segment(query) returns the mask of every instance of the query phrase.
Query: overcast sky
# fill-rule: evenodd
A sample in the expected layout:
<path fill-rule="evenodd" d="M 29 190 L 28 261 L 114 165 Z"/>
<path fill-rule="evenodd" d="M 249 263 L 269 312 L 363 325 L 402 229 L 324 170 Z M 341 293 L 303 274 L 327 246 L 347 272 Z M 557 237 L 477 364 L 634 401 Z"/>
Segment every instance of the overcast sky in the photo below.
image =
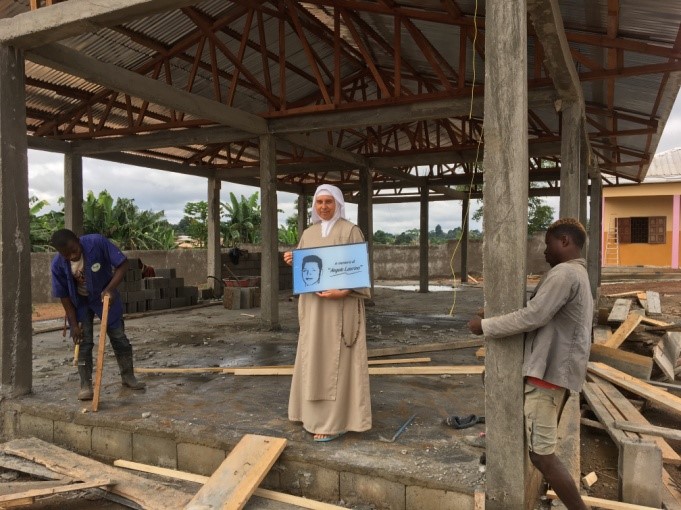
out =
<path fill-rule="evenodd" d="M 92 190 L 96 194 L 105 189 L 114 197 L 132 198 L 142 210 L 164 211 L 167 219 L 172 223 L 177 223 L 182 217 L 185 202 L 205 200 L 207 193 L 207 179 L 83 158 L 83 184 L 85 192 Z M 63 195 L 63 156 L 53 153 L 29 150 L 29 194 L 48 201 L 51 209 L 59 209 L 58 198 Z M 399 233 L 412 228 L 419 228 L 419 203 L 374 205 L 374 229 L 394 233 Z M 445 232 L 461 225 L 461 201 L 438 201 L 430 204 L 429 213 L 429 231 L 439 224 Z M 658 147 L 657 153 L 681 146 L 681 99 L 677 99 Z M 294 213 L 296 195 L 288 193 L 278 193 L 278 206 L 284 212 L 279 214 L 279 225 L 283 224 L 286 217 Z M 221 196 L 223 202 L 228 200 L 230 191 L 238 195 L 250 196 L 259 189 L 223 182 Z M 347 211 L 350 221 L 357 222 L 357 207 L 353 204 L 348 204 Z M 544 199 L 557 210 L 558 198 Z M 472 203 L 472 211 L 476 209 L 477 202 Z M 481 228 L 472 222 L 472 228 Z"/>

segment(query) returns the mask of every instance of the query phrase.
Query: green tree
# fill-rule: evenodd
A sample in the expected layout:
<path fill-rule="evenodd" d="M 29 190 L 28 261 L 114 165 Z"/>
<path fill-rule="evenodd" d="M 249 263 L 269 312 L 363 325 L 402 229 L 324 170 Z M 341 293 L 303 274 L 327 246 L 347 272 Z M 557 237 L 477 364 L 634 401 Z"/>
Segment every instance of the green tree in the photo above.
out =
<path fill-rule="evenodd" d="M 41 210 L 49 204 L 46 200 L 40 200 L 34 196 L 29 197 L 29 234 L 31 245 L 31 251 L 38 252 L 52 251 L 53 249 L 49 244 L 50 238 L 53 232 L 64 227 L 64 215 L 62 211 L 50 211 L 44 214 L 40 215 Z"/>
<path fill-rule="evenodd" d="M 543 200 L 539 197 L 528 197 L 528 235 L 547 230 L 548 226 L 553 222 L 554 213 L 554 209 L 543 202 Z M 473 220 L 478 221 L 482 219 L 484 211 L 484 206 L 481 206 L 472 216 Z"/>
<path fill-rule="evenodd" d="M 186 229 L 186 234 L 193 238 L 197 242 L 199 247 L 203 247 L 207 244 L 208 232 L 207 222 L 208 206 L 207 201 L 200 201 L 196 202 L 189 202 L 185 204 L 184 211 L 185 215 L 180 222 L 185 221 Z"/>
<path fill-rule="evenodd" d="M 298 229 L 297 224 L 289 225 L 281 225 L 278 230 L 278 238 L 279 242 L 285 245 L 292 246 L 297 244 L 299 239 L 298 234 Z"/>
<path fill-rule="evenodd" d="M 415 244 L 419 241 L 420 229 L 410 229 L 406 231 L 399 234 L 395 237 L 395 243 L 393 244 L 400 245 L 410 245 Z"/>
<path fill-rule="evenodd" d="M 233 246 L 239 243 L 258 243 L 261 238 L 261 211 L 258 192 L 253 193 L 248 199 L 242 195 L 238 201 L 234 193 L 230 192 L 230 201 L 221 204 L 222 208 L 227 216 L 227 220 L 223 229 L 224 244 Z"/>
<path fill-rule="evenodd" d="M 379 230 L 373 233 L 373 241 L 378 244 L 390 245 L 395 243 L 395 235 L 390 233 L 385 232 L 381 230 Z"/>

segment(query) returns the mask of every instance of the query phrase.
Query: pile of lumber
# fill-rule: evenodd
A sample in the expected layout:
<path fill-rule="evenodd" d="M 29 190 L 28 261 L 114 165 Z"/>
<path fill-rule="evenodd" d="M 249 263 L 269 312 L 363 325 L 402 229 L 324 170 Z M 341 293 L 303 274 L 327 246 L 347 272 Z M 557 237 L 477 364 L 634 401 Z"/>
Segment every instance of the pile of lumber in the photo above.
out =
<path fill-rule="evenodd" d="M 129 507 L 156 510 L 179 508 L 191 510 L 217 508 L 237 510 L 243 508 L 252 497 L 268 499 L 271 503 L 266 508 L 305 508 L 319 510 L 338 510 L 342 507 L 258 487 L 285 448 L 287 439 L 246 434 L 238 443 L 211 477 L 121 460 L 116 460 L 112 466 L 82 456 L 35 438 L 17 439 L 0 445 L 0 467 L 13 470 L 47 480 L 38 482 L 21 482 L 27 484 L 8 494 L 0 495 L 0 508 L 31 506 L 37 499 L 69 491 L 96 489 L 101 497 Z M 179 490 L 173 480 L 184 480 L 200 485 L 196 490 Z M 172 479 L 159 481 L 131 473 L 130 470 L 149 473 Z"/>
<path fill-rule="evenodd" d="M 583 417 L 582 424 L 605 430 L 619 449 L 619 491 L 622 501 L 634 508 L 659 508 L 662 503 L 668 508 L 681 508 L 681 492 L 671 483 L 665 465 L 681 466 L 681 456 L 669 445 L 668 440 L 681 440 L 681 433 L 677 430 L 651 424 L 637 407 L 639 403 L 626 397 L 631 394 L 681 420 L 681 398 L 668 390 L 681 389 L 681 385 L 674 384 L 676 364 L 681 353 L 681 332 L 673 331 L 677 325 L 650 317 L 661 314 L 659 294 L 648 291 L 605 296 L 617 298 L 611 309 L 599 308 L 599 325 L 595 326 L 587 377 L 582 393 L 589 408 L 599 421 Z M 636 328 L 645 323 L 664 334 L 653 350 L 653 356 L 645 356 L 620 349 L 622 345 Z M 668 383 L 650 380 L 654 363 L 658 364 Z M 590 502 L 598 507 L 609 508 L 629 508 L 616 506 L 608 506 L 595 502 Z"/>

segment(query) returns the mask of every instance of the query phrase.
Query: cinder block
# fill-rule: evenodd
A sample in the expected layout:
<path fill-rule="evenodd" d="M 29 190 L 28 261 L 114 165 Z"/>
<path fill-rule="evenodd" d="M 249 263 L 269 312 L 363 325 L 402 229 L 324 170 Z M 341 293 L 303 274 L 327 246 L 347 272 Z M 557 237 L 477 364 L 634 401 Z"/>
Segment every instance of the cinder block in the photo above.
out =
<path fill-rule="evenodd" d="M 81 453 L 86 454 L 90 453 L 92 444 L 92 427 L 68 422 L 54 421 L 54 442 L 59 445 L 74 449 Z"/>
<path fill-rule="evenodd" d="M 177 470 L 199 474 L 207 476 L 211 476 L 224 460 L 227 454 L 224 450 L 188 443 L 179 443 L 177 446 Z"/>
<path fill-rule="evenodd" d="M 170 298 L 170 304 L 171 308 L 176 308 L 188 306 L 188 299 L 184 297 L 173 297 L 175 298 Z"/>
<path fill-rule="evenodd" d="M 200 295 L 202 300 L 209 300 L 214 298 L 214 293 L 212 288 L 207 288 L 203 289 L 200 289 Z"/>
<path fill-rule="evenodd" d="M 158 268 L 160 269 L 155 269 L 155 273 L 156 277 L 175 278 L 176 278 L 176 269 L 174 268 Z"/>
<path fill-rule="evenodd" d="M 241 289 L 238 287 L 225 287 L 223 295 L 223 304 L 224 308 L 233 310 L 240 309 L 241 301 Z"/>
<path fill-rule="evenodd" d="M 190 286 L 183 286 L 185 287 L 178 288 L 178 297 L 184 297 L 189 298 L 193 296 L 193 297 L 197 297 L 199 293 L 198 291 L 198 287 Z"/>
<path fill-rule="evenodd" d="M 144 282 L 145 289 L 166 289 L 170 287 L 170 279 L 162 277 L 151 277 L 143 280 Z"/>
<path fill-rule="evenodd" d="M 252 297 L 252 307 L 255 308 L 260 308 L 261 304 L 261 288 L 259 287 L 255 287 L 253 288 Z"/>
<path fill-rule="evenodd" d="M 148 464 L 174 469 L 177 469 L 177 450 L 176 443 L 171 439 L 161 437 L 144 435 L 135 433 L 133 436 L 133 461 Z"/>
<path fill-rule="evenodd" d="M 139 272 L 139 265 L 140 259 L 138 258 L 128 258 L 128 272 L 133 271 L 131 270 L 137 269 Z"/>
<path fill-rule="evenodd" d="M 184 286 L 184 278 L 170 278 L 169 281 L 169 286 L 172 288 L 180 288 Z"/>
<path fill-rule="evenodd" d="M 474 510 L 474 495 L 416 486 L 406 486 L 406 510 L 429 510 L 433 509 L 444 510 Z"/>
<path fill-rule="evenodd" d="M 197 304 L 198 302 L 198 297 L 196 296 L 191 296 L 187 299 L 189 299 L 189 306 L 192 306 Z"/>
<path fill-rule="evenodd" d="M 45 441 L 50 442 L 54 442 L 54 424 L 53 420 L 39 416 L 35 416 L 21 412 L 18 417 L 18 432 L 21 437 L 36 437 Z"/>
<path fill-rule="evenodd" d="M 240 288 L 240 309 L 248 309 L 253 307 L 253 287 Z"/>
<path fill-rule="evenodd" d="M 147 304 L 148 310 L 161 310 L 170 308 L 170 299 L 166 298 L 167 299 L 158 299 L 150 300 Z"/>
<path fill-rule="evenodd" d="M 661 502 L 662 476 L 662 455 L 659 446 L 651 441 L 623 441 L 620 446 L 619 453 L 619 467 L 618 471 L 620 478 L 619 494 L 620 500 L 624 502 L 656 508 L 660 508 Z"/>
<path fill-rule="evenodd" d="M 340 498 L 347 503 L 354 504 L 373 504 L 377 510 L 405 510 L 406 499 L 405 494 L 406 494 L 405 485 L 398 483 L 389 481 L 381 478 L 346 472 L 340 472 Z"/>
<path fill-rule="evenodd" d="M 94 427 L 92 431 L 92 451 L 105 457 L 117 459 L 133 460 L 132 455 L 132 434 L 126 431 L 101 427 Z"/>
<path fill-rule="evenodd" d="M 340 500 L 339 485 L 340 472 L 313 464 L 303 463 L 292 461 L 283 462 L 277 463 L 272 471 L 279 469 L 280 485 L 279 489 L 284 489 L 292 494 L 319 500 L 336 501 Z"/>
<path fill-rule="evenodd" d="M 146 312 L 147 310 L 147 302 L 145 301 L 138 301 L 136 304 L 137 313 L 138 312 Z"/>
<path fill-rule="evenodd" d="M 128 292 L 126 291 L 121 291 L 119 288 L 119 292 L 120 298 L 122 303 L 127 303 L 128 301 Z"/>
<path fill-rule="evenodd" d="M 128 302 L 137 302 L 142 301 L 146 299 L 146 291 L 144 290 L 138 290 L 140 291 L 136 291 L 128 292 Z"/>

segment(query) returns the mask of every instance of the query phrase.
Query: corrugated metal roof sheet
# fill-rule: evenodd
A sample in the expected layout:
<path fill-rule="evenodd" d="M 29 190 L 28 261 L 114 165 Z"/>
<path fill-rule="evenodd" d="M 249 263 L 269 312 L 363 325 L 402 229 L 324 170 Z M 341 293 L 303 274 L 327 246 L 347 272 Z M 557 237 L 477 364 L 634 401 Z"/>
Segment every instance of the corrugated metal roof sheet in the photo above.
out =
<path fill-rule="evenodd" d="M 681 146 L 655 155 L 649 167 L 647 175 L 644 182 L 648 183 L 661 182 L 670 182 L 681 181 Z"/>

